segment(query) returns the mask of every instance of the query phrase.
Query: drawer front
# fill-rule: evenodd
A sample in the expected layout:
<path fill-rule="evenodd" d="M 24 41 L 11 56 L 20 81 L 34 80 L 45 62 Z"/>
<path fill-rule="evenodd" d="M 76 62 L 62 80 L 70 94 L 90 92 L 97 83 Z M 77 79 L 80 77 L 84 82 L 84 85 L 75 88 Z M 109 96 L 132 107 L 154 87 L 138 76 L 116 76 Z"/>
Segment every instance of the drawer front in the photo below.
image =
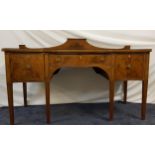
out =
<path fill-rule="evenodd" d="M 54 65 L 62 67 L 76 67 L 80 66 L 78 67 L 97 66 L 101 65 L 104 66 L 105 64 L 105 68 L 107 65 L 107 67 L 111 65 L 112 64 L 111 60 L 112 61 L 110 54 L 106 54 L 108 55 L 49 55 L 49 63 L 51 67 Z"/>
<path fill-rule="evenodd" d="M 131 80 L 135 80 L 142 79 L 144 76 L 144 66 L 146 63 L 144 60 L 144 55 L 140 54 L 119 54 L 121 55 L 116 55 L 115 60 L 116 65 L 115 68 L 115 79 L 120 80 L 125 80 L 123 79 Z"/>
<path fill-rule="evenodd" d="M 42 54 L 12 54 L 11 57 L 11 66 L 12 80 L 15 81 L 19 82 L 22 81 L 40 81 L 44 80 L 44 55 Z"/>

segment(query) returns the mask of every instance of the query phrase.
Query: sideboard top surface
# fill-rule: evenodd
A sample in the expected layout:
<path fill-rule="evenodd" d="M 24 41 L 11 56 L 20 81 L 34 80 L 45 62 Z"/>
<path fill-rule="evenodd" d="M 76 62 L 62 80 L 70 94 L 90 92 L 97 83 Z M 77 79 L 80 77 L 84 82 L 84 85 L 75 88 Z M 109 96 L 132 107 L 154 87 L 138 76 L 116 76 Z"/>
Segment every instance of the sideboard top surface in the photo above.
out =
<path fill-rule="evenodd" d="M 44 48 L 29 48 L 24 45 L 19 45 L 19 48 L 3 48 L 2 51 L 7 52 L 26 52 L 33 53 L 37 52 L 44 53 L 78 53 L 86 52 L 91 53 L 126 53 L 130 52 L 139 53 L 147 53 L 153 51 L 150 49 L 130 49 L 130 47 L 129 45 L 122 47 L 124 48 L 116 49 L 104 48 L 96 47 L 88 43 L 86 39 L 73 39 L 69 38 L 71 39 L 66 39 L 68 40 L 64 43 L 60 45 L 54 47 Z"/>

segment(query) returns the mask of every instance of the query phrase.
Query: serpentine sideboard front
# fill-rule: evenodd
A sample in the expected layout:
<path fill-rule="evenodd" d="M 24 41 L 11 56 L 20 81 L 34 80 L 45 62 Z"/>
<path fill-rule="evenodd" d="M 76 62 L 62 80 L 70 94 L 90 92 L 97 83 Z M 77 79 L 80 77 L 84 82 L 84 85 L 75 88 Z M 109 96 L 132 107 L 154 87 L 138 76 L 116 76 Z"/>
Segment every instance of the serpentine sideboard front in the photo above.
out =
<path fill-rule="evenodd" d="M 147 94 L 148 81 L 149 61 L 149 56 L 152 49 L 130 49 L 130 46 L 126 46 L 121 49 L 113 49 L 99 48 L 89 44 L 85 39 L 68 39 L 66 43 L 63 44 L 56 47 L 35 49 L 28 48 L 24 45 L 19 45 L 19 48 L 5 48 L 1 50 L 5 52 L 6 71 L 7 85 L 8 99 L 10 118 L 10 124 L 14 124 L 14 117 L 13 94 L 13 82 L 22 82 L 23 84 L 24 105 L 27 106 L 27 82 L 45 82 L 46 106 L 46 111 L 47 123 L 50 124 L 50 85 L 51 77 L 58 72 L 60 68 L 65 67 L 91 67 L 98 73 L 103 75 L 109 79 L 109 119 L 112 120 L 114 111 L 114 91 L 115 81 L 119 80 L 123 81 L 124 95 L 124 103 L 126 103 L 127 97 L 127 80 L 142 80 L 142 96 L 141 115 L 141 119 L 145 119 L 146 108 Z"/>

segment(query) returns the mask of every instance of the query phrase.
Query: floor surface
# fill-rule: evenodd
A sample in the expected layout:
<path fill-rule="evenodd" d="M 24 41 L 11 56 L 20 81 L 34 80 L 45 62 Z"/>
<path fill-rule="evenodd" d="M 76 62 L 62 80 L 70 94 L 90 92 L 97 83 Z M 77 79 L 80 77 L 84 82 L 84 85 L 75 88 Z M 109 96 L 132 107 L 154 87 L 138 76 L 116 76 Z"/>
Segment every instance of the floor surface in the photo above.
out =
<path fill-rule="evenodd" d="M 113 121 L 109 121 L 108 118 L 108 103 L 82 104 L 79 103 L 67 104 L 51 105 L 51 125 L 154 125 L 155 123 L 155 104 L 147 104 L 147 115 L 146 120 L 141 120 L 140 118 L 140 114 L 141 104 L 135 103 L 130 103 L 124 104 L 121 102 L 116 102 L 115 105 L 115 110 L 114 117 Z M 46 125 L 45 105 L 39 105 L 37 106 L 19 107 L 15 107 L 15 124 L 18 125 Z M 0 124 L 3 125 L 8 125 L 9 123 L 9 116 L 8 109 L 7 107 L 3 107 L 1 108 L 0 109 Z"/>

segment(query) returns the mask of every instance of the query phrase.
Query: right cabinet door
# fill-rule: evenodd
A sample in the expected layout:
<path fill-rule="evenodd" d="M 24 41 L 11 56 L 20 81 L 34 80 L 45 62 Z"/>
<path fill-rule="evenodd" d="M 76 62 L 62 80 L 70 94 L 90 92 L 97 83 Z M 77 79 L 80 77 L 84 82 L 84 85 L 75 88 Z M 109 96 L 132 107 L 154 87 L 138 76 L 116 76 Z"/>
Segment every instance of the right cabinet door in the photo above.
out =
<path fill-rule="evenodd" d="M 115 79 L 118 80 L 138 80 L 143 79 L 144 75 L 144 67 L 146 63 L 144 59 L 144 55 L 142 54 L 119 54 L 115 56 Z"/>

